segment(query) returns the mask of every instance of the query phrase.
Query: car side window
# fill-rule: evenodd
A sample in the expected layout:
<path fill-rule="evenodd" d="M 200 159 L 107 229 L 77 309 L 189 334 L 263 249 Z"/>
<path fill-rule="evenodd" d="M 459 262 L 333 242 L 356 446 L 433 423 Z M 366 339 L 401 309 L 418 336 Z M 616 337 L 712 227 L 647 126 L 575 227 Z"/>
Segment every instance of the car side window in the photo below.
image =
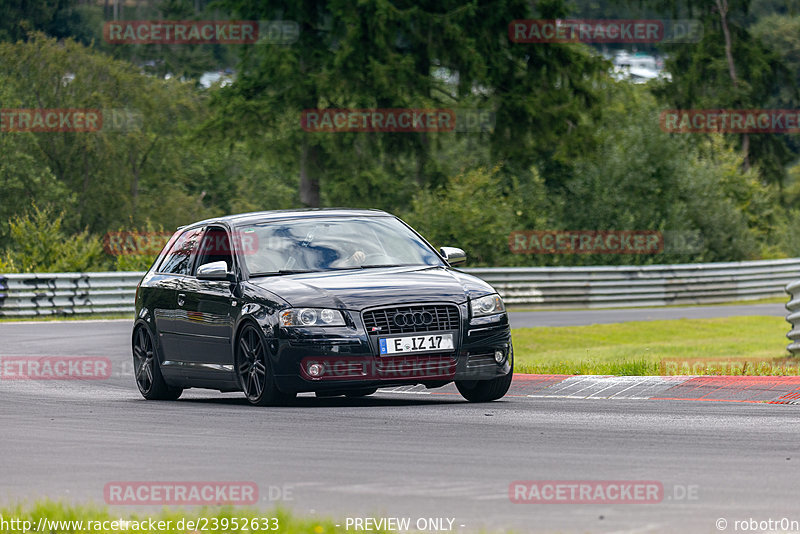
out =
<path fill-rule="evenodd" d="M 195 268 L 203 265 L 209 263 L 224 261 L 228 272 L 233 272 L 233 256 L 230 238 L 226 230 L 220 227 L 209 227 L 202 239 L 198 252 L 199 257 Z"/>
<path fill-rule="evenodd" d="M 198 241 L 202 232 L 202 228 L 194 228 L 186 231 L 176 240 L 167 256 L 159 268 L 159 272 L 163 273 L 181 275 L 187 275 L 191 273 L 193 261 L 196 254 Z"/>

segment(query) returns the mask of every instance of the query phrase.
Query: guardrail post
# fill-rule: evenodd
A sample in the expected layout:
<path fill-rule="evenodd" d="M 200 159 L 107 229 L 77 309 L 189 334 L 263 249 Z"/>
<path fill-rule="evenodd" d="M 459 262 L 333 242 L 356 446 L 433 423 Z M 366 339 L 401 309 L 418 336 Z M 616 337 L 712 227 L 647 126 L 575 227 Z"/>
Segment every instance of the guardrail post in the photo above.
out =
<path fill-rule="evenodd" d="M 800 279 L 789 283 L 784 290 L 789 294 L 789 302 L 785 305 L 788 312 L 786 320 L 791 326 L 791 329 L 786 336 L 791 342 L 786 348 L 792 355 L 796 355 L 800 354 Z"/>

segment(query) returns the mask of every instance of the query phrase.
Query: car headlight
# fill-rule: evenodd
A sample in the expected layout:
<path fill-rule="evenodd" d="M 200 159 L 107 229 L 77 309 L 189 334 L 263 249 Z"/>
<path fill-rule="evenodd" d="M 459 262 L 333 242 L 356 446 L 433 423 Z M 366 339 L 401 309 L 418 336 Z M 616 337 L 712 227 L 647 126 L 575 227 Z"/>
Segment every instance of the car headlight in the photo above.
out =
<path fill-rule="evenodd" d="M 345 326 L 345 321 L 340 311 L 331 309 L 304 308 L 298 309 L 290 309 L 280 312 L 280 325 L 286 327 L 321 326 Z"/>
<path fill-rule="evenodd" d="M 501 298 L 498 294 L 492 294 L 471 301 L 471 305 L 472 317 L 479 317 L 493 315 L 507 311 Z"/>

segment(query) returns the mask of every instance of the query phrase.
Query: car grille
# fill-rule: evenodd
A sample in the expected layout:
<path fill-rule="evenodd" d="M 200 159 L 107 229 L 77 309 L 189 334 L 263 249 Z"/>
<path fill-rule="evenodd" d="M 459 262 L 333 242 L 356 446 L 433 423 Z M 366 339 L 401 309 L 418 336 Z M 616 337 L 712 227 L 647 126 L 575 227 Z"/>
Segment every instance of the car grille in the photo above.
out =
<path fill-rule="evenodd" d="M 460 318 L 458 308 L 453 305 L 416 305 L 410 306 L 376 309 L 363 312 L 363 318 L 368 334 L 395 334 L 439 331 L 458 330 Z"/>

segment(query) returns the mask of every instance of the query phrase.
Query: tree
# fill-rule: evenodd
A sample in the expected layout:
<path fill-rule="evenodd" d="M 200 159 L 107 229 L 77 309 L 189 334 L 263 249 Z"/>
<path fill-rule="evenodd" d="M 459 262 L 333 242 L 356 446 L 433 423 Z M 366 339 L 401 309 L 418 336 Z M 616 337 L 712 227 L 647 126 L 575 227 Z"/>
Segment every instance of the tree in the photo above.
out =
<path fill-rule="evenodd" d="M 201 112 L 202 97 L 190 86 L 176 81 L 165 81 L 133 72 L 129 64 L 111 59 L 70 40 L 59 42 L 39 34 L 24 43 L 0 43 L 0 75 L 11 98 L 5 102 L 8 108 L 43 109 L 87 109 L 97 111 L 101 118 L 95 131 L 40 132 L 28 134 L 12 133 L 7 135 L 24 136 L 28 143 L 25 153 L 46 165 L 60 184 L 75 195 L 77 219 L 69 221 L 71 231 L 87 226 L 93 231 L 102 232 L 114 226 L 120 215 L 137 218 L 142 189 L 192 181 L 183 171 L 188 151 L 181 149 L 192 144 L 185 141 L 190 122 Z M 172 195 L 182 196 L 181 190 L 173 190 Z"/>
<path fill-rule="evenodd" d="M 724 261 L 754 259 L 759 257 L 759 245 L 765 243 L 774 220 L 775 188 L 760 183 L 758 169 L 742 170 L 742 155 L 736 152 L 719 136 L 712 136 L 699 142 L 688 134 L 667 134 L 659 129 L 659 106 L 647 90 L 621 83 L 607 93 L 604 120 L 597 130 L 598 150 L 577 160 L 575 174 L 567 183 L 563 204 L 567 207 L 562 220 L 576 229 L 609 230 L 657 230 L 665 235 L 664 254 L 644 256 L 577 257 L 563 258 L 568 263 L 667 263 L 695 261 Z M 677 246 L 669 240 L 671 236 L 690 236 L 690 247 Z"/>
<path fill-rule="evenodd" d="M 571 157 L 569 147 L 582 135 L 586 109 L 593 105 L 593 77 L 603 71 L 603 62 L 581 45 L 526 46 L 508 41 L 509 21 L 533 16 L 527 1 L 462 3 L 457 1 L 391 2 L 377 0 L 355 3 L 338 0 L 287 6 L 282 2 L 253 2 L 245 0 L 223 0 L 219 4 L 244 19 L 288 19 L 300 24 L 299 40 L 291 46 L 254 46 L 244 50 L 236 83 L 218 94 L 213 102 L 218 116 L 207 125 L 213 132 L 239 130 L 251 139 L 263 139 L 254 145 L 253 151 L 275 151 L 299 177 L 300 201 L 307 206 L 321 206 L 328 191 L 346 189 L 360 193 L 362 181 L 385 189 L 391 179 L 402 192 L 395 201 L 408 202 L 415 188 L 442 184 L 448 173 L 435 155 L 455 134 L 405 133 L 359 134 L 322 134 L 300 130 L 301 110 L 319 108 L 421 108 L 462 106 L 486 108 L 497 112 L 495 131 L 475 135 L 492 148 L 491 160 L 509 162 L 509 174 L 528 171 L 532 162 Z M 536 7 L 542 17 L 556 17 L 567 12 L 562 0 L 545 0 Z"/>
<path fill-rule="evenodd" d="M 31 204 L 37 202 L 42 206 L 59 205 L 66 210 L 75 206 L 75 195 L 62 183 L 58 181 L 42 158 L 34 157 L 36 142 L 34 133 L 1 133 L 0 141 L 0 192 L 0 251 L 8 244 L 10 239 L 10 228 L 9 221 L 16 215 L 23 215 Z M 6 103 L 13 102 L 5 80 L 0 76 L 0 101 Z"/>
<path fill-rule="evenodd" d="M 745 22 L 751 0 L 690 0 L 686 2 L 689 16 L 701 20 L 704 30 L 702 40 L 693 46 L 673 45 L 666 47 L 670 55 L 666 65 L 673 79 L 655 91 L 667 104 L 682 109 L 721 109 L 793 108 L 799 101 L 793 77 L 777 53 L 751 34 Z M 745 168 L 757 164 L 767 182 L 782 184 L 785 177 L 784 166 L 793 159 L 782 136 L 763 134 L 740 134 L 739 141 Z"/>
<path fill-rule="evenodd" d="M 52 31 L 54 24 L 60 13 L 71 8 L 77 4 L 77 0 L 39 0 L 35 1 L 23 0 L 4 0 L 0 5 L 0 41 L 15 41 L 25 39 L 28 33 L 33 31 L 48 32 Z"/>

